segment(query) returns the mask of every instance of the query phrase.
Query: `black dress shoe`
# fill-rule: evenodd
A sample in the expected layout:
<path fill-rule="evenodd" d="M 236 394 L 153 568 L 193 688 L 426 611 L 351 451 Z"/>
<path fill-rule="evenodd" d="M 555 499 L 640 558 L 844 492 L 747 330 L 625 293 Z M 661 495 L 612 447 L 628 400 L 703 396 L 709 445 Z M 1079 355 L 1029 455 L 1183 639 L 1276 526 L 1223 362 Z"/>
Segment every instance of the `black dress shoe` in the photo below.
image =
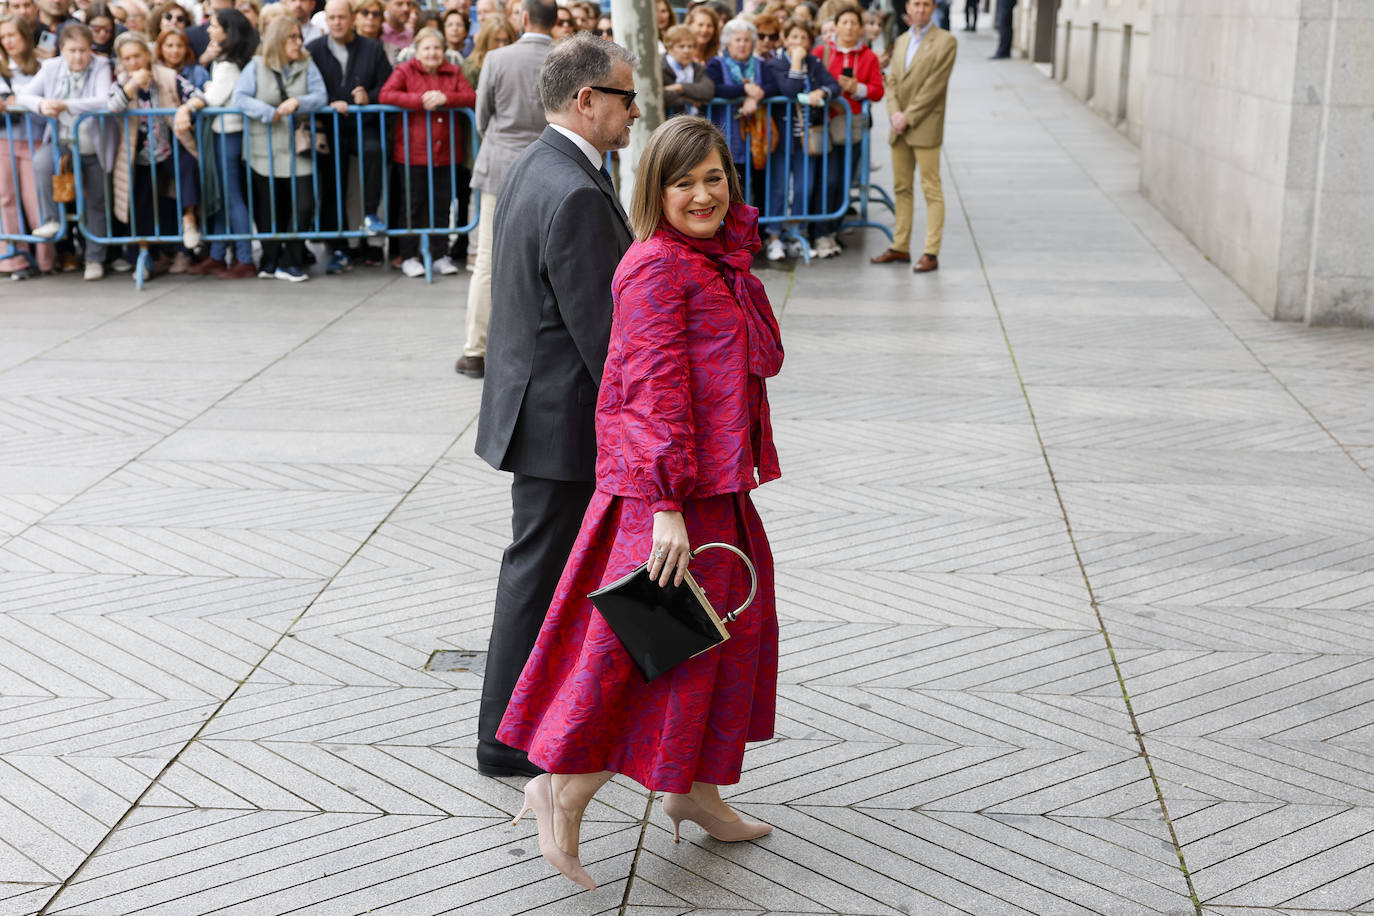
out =
<path fill-rule="evenodd" d="M 538 776 L 544 772 L 541 768 L 531 763 L 524 751 L 502 745 L 481 743 L 476 751 L 478 770 L 482 775 L 497 777 L 528 776 Z"/>
<path fill-rule="evenodd" d="M 1011 55 L 1009 54 L 994 54 L 987 59 L 992 60 L 999 60 L 1010 59 Z"/>
<path fill-rule="evenodd" d="M 464 355 L 455 363 L 455 371 L 460 374 L 473 378 L 484 378 L 484 357 L 471 357 Z"/>

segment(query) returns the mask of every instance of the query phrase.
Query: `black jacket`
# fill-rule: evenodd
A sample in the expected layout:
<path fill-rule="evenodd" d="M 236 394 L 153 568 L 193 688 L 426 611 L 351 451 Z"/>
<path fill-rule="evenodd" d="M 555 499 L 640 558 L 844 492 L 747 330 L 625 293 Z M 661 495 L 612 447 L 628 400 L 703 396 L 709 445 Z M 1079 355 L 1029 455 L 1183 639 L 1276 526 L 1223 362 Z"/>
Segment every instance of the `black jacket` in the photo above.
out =
<path fill-rule="evenodd" d="M 609 343 L 612 310 L 611 279 L 633 236 L 613 190 L 579 148 L 551 126 L 518 156 L 503 181 L 493 220 L 492 303 L 476 452 L 493 467 L 535 477 L 566 481 L 591 481 L 595 478 L 596 442 L 594 421 L 598 389 Z"/>
<path fill-rule="evenodd" d="M 350 45 L 346 72 L 341 68 L 337 59 L 328 47 L 328 34 L 309 42 L 307 49 L 320 72 L 325 85 L 329 102 L 344 101 L 351 105 L 355 104 L 352 94 L 354 88 L 360 86 L 368 92 L 368 104 L 379 104 L 380 90 L 393 70 L 381 42 L 356 34 Z M 352 128 L 352 117 L 344 116 L 339 118 L 340 129 L 345 138 L 344 147 L 356 146 L 356 130 Z M 364 117 L 364 135 L 374 134 L 379 130 L 377 114 Z M 330 119 L 326 118 L 323 123 L 328 124 Z"/>

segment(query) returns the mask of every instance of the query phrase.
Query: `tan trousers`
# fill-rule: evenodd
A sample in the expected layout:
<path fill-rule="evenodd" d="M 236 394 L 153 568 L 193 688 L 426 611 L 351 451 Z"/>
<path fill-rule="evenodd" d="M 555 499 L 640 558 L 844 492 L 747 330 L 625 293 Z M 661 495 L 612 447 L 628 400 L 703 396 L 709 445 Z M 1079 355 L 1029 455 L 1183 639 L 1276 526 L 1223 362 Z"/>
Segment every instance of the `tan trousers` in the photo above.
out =
<path fill-rule="evenodd" d="M 919 169 L 921 188 L 926 204 L 926 233 L 923 252 L 938 256 L 941 246 L 945 209 L 939 170 L 941 147 L 919 148 L 899 141 L 891 147 L 894 170 L 893 185 L 895 204 L 895 236 L 891 247 L 896 251 L 911 252 L 910 241 L 914 212 L 913 175 Z"/>
<path fill-rule="evenodd" d="M 466 338 L 463 355 L 471 357 L 484 357 L 491 304 L 492 236 L 494 232 L 494 212 L 497 200 L 496 196 L 484 191 L 479 191 L 479 215 L 473 273 L 469 285 L 466 321 Z"/>

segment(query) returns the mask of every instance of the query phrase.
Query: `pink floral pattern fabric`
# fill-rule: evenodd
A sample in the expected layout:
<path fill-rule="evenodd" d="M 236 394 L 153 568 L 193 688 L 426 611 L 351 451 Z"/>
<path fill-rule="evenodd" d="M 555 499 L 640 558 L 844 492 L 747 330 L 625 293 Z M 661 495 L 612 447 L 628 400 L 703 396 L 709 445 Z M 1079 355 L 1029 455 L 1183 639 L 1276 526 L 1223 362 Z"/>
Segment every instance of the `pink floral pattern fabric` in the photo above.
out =
<path fill-rule="evenodd" d="M 783 355 L 778 326 L 761 283 L 750 271 L 753 253 L 759 249 L 756 209 L 735 203 L 715 239 L 691 239 L 664 225 L 649 240 L 631 245 L 612 280 L 614 307 L 610 342 L 597 406 L 597 487 L 607 492 L 644 499 L 656 510 L 677 510 L 686 498 L 749 490 L 780 475 L 764 381 L 779 371 Z"/>
<path fill-rule="evenodd" d="M 760 588 L 748 610 L 729 626 L 730 640 L 687 661 L 647 684 L 604 619 L 585 596 L 643 564 L 651 541 L 653 513 L 644 501 L 596 492 L 538 640 L 518 682 L 496 738 L 505 744 L 526 750 L 534 763 L 554 773 L 586 773 L 609 770 L 626 775 L 654 791 L 686 793 L 694 780 L 725 786 L 739 781 L 745 742 L 771 739 L 774 730 L 778 643 L 771 551 L 758 516 L 747 494 L 726 494 L 687 502 L 683 511 L 693 545 L 719 540 L 737 545 L 756 563 Z M 703 552 L 692 564 L 693 576 L 721 615 L 735 609 L 748 594 L 749 576 L 743 564 L 728 552 L 716 550 Z"/>
<path fill-rule="evenodd" d="M 613 279 L 614 318 L 597 411 L 597 488 L 533 651 L 515 690 L 496 738 L 527 752 L 534 763 L 554 773 L 585 773 L 612 769 L 655 791 L 686 793 L 695 780 L 724 786 L 739 781 L 745 743 L 772 738 L 775 718 L 778 645 L 772 554 L 761 522 L 746 491 L 780 474 L 772 438 L 764 379 L 779 372 L 783 355 L 778 327 L 762 286 L 749 270 L 759 245 L 756 209 L 736 203 L 715 239 L 690 239 L 663 225 L 650 240 L 632 245 Z M 758 569 L 758 591 L 749 608 L 729 628 L 732 638 L 647 684 L 586 594 L 620 578 L 648 559 L 655 511 L 681 509 L 692 545 L 721 541 L 741 547 Z M 748 571 L 726 551 L 707 551 L 691 563 L 693 575 L 721 615 L 735 609 L 749 593 Z"/>

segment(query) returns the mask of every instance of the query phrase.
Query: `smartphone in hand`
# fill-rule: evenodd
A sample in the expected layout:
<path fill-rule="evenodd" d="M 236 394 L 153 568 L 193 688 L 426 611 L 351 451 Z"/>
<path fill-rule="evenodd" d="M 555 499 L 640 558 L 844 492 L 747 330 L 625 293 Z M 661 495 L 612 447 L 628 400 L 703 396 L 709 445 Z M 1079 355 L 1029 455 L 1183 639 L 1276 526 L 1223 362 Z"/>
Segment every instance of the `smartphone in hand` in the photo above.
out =
<path fill-rule="evenodd" d="M 45 31 L 39 38 L 35 45 L 39 48 L 51 52 L 55 51 L 57 46 L 57 34 L 53 31 Z"/>
<path fill-rule="evenodd" d="M 841 74 L 846 77 L 851 78 L 854 76 L 854 68 L 851 66 L 847 66 L 842 69 Z"/>

